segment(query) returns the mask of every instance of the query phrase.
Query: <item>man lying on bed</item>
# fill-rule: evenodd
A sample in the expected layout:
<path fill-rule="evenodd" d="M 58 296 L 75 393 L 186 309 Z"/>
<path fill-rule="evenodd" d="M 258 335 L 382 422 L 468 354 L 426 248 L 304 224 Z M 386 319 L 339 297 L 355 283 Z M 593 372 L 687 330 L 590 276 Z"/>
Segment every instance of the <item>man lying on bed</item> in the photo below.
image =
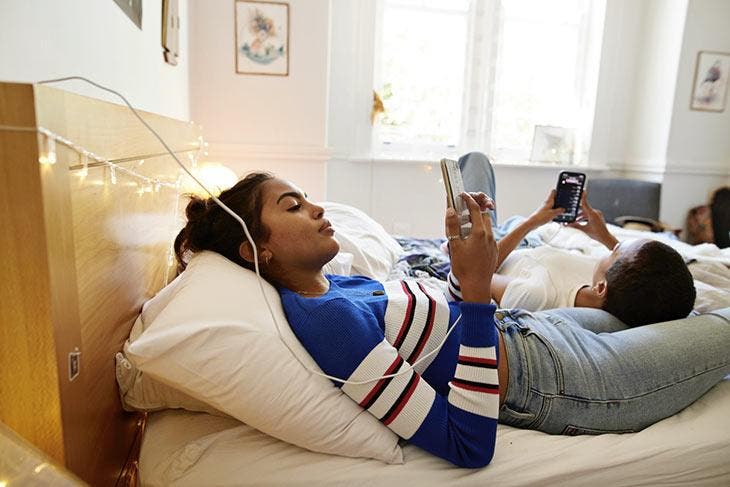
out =
<path fill-rule="evenodd" d="M 638 431 L 687 407 L 730 372 L 730 324 L 699 320 L 691 327 L 666 322 L 653 334 L 646 327 L 597 334 L 577 326 L 554 326 L 549 319 L 518 310 L 496 312 L 491 300 L 491 277 L 497 261 L 497 247 L 492 232 L 488 201 L 482 207 L 469 195 L 463 194 L 473 225 L 470 239 L 451 238 L 452 273 L 460 279 L 462 302 L 448 302 L 440 289 L 429 280 L 382 282 L 359 276 L 324 275 L 321 268 L 337 254 L 339 245 L 321 207 L 309 201 L 299 187 L 265 173 L 252 173 L 219 197 L 246 222 L 257 250 L 261 275 L 277 287 L 292 330 L 314 360 L 343 392 L 404 439 L 459 466 L 478 467 L 488 464 L 494 453 L 497 419 L 512 425 L 557 434 Z M 174 242 L 181 267 L 188 252 L 214 251 L 245 268 L 254 268 L 254 251 L 237 222 L 211 200 L 193 198 L 186 209 L 187 223 Z M 446 211 L 446 235 L 459 236 L 458 218 L 453 210 Z"/>
<path fill-rule="evenodd" d="M 532 311 L 573 306 L 604 309 L 631 327 L 683 318 L 692 311 L 696 295 L 693 278 L 680 253 L 663 243 L 647 239 L 619 242 L 609 231 L 601 212 L 592 208 L 587 202 L 585 192 L 582 198 L 579 219 L 568 226 L 578 229 L 607 248 L 612 252 L 596 263 L 595 259 L 548 246 L 513 251 L 529 232 L 549 222 L 564 210 L 553 208 L 555 193 L 554 189 L 540 207 L 498 242 L 499 255 L 497 272 L 493 276 L 491 288 L 493 298 L 502 308 L 520 308 Z M 488 198 L 482 194 L 478 198 Z"/>

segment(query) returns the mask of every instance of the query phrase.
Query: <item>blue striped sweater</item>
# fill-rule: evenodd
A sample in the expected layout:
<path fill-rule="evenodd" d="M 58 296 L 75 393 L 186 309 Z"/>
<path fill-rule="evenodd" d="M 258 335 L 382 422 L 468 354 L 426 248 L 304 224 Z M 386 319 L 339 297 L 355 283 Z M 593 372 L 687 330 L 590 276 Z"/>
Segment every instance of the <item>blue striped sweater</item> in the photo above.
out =
<path fill-rule="evenodd" d="M 488 464 L 493 456 L 499 405 L 497 332 L 493 322 L 494 305 L 447 301 L 440 287 L 427 280 L 398 281 L 383 283 L 359 276 L 327 276 L 330 282 L 330 290 L 321 297 L 305 298 L 287 289 L 279 289 L 283 306 L 292 330 L 323 371 L 329 375 L 353 381 L 360 381 L 397 372 L 435 349 L 445 336 L 449 325 L 461 315 L 461 319 L 441 350 L 415 366 L 413 370 L 396 377 L 359 385 L 335 383 L 349 396 L 402 438 L 459 466 L 480 467 Z M 451 281 L 451 290 L 458 296 L 458 285 Z"/>

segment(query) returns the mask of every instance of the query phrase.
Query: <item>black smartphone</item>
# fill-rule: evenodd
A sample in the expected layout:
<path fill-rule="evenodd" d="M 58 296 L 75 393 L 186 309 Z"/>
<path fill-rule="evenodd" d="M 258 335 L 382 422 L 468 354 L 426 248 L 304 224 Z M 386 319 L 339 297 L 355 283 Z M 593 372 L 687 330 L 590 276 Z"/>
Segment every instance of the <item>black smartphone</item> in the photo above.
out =
<path fill-rule="evenodd" d="M 586 178 L 585 174 L 576 172 L 564 171 L 559 174 L 557 185 L 557 192 L 553 208 L 564 208 L 565 212 L 552 220 L 556 222 L 565 223 L 574 222 L 577 217 L 580 206 L 580 202 L 583 191 Z"/>

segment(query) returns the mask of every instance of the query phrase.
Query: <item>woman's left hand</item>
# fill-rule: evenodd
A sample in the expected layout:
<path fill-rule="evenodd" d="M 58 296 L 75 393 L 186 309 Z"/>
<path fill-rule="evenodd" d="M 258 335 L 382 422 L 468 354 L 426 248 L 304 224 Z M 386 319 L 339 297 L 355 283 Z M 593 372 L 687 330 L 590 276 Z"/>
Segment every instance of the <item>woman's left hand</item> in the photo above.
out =
<path fill-rule="evenodd" d="M 494 210 L 496 207 L 495 201 L 484 192 L 469 192 L 468 194 L 476 201 L 479 206 L 480 211 L 483 212 L 490 210 Z"/>

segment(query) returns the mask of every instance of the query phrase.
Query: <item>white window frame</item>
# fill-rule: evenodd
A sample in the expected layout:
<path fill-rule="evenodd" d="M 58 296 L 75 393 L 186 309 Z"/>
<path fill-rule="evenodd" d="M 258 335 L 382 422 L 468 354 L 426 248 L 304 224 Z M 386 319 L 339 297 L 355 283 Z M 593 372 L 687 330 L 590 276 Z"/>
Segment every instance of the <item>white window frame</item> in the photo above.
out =
<path fill-rule="evenodd" d="M 489 154 L 496 162 L 521 163 L 529 161 L 529 149 L 499 148 L 492 147 L 494 89 L 503 15 L 499 0 L 473 0 L 470 10 L 468 22 L 469 26 L 465 83 L 460 142 L 456 147 L 437 144 L 388 143 L 384 144 L 376 127 L 372 127 L 369 143 L 371 153 L 375 158 L 392 159 L 419 159 L 461 154 L 468 150 L 480 150 Z M 577 69 L 582 75 L 576 82 L 579 92 L 587 99 L 582 100 L 584 121 L 576 130 L 575 165 L 586 165 L 594 116 L 599 62 L 597 56 L 601 50 L 602 25 L 596 25 L 596 19 L 604 19 L 605 1 L 591 2 L 582 16 L 579 47 L 576 64 L 586 67 L 589 59 L 595 64 L 592 69 Z M 382 31 L 383 0 L 377 0 L 374 23 L 373 86 L 378 87 L 383 84 L 379 73 Z"/>

